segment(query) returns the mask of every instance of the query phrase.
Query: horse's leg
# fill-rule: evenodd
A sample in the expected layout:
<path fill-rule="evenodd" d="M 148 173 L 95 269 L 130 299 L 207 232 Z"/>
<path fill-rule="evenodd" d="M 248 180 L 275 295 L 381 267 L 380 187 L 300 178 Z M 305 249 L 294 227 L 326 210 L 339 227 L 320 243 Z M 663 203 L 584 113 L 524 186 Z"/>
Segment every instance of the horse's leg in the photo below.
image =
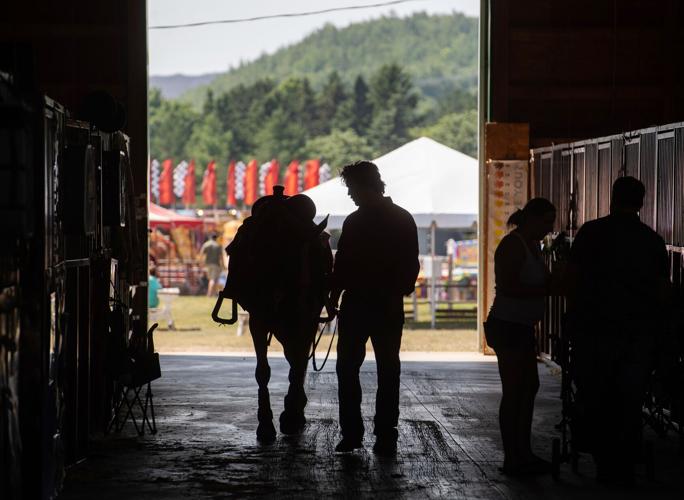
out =
<path fill-rule="evenodd" d="M 258 419 L 257 436 L 257 440 L 263 443 L 272 443 L 276 437 L 276 431 L 272 421 L 273 416 L 270 404 L 270 399 L 268 387 L 271 372 L 267 357 L 267 347 L 268 328 L 265 322 L 250 314 L 249 325 L 256 356 L 256 363 L 255 376 L 258 386 L 258 410 L 257 415 Z"/>
<path fill-rule="evenodd" d="M 284 354 L 290 366 L 289 375 L 289 388 L 284 403 L 284 410 L 280 417 L 280 429 L 285 434 L 295 434 L 302 431 L 306 422 L 304 411 L 307 401 L 304 386 L 309 354 L 311 346 L 310 332 L 300 326 L 295 326 L 285 331 Z"/>

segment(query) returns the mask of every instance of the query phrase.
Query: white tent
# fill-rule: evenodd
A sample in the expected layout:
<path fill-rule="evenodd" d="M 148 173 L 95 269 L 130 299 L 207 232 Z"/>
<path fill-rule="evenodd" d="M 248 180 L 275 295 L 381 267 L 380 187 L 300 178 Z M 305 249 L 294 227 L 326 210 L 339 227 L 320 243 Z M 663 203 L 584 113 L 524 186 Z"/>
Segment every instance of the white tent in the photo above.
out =
<path fill-rule="evenodd" d="M 385 194 L 412 214 L 418 227 L 430 227 L 433 221 L 438 227 L 461 228 L 471 227 L 477 219 L 478 207 L 478 165 L 477 160 L 426 137 L 420 137 L 374 160 L 386 185 Z M 357 208 L 347 194 L 347 189 L 338 177 L 304 192 L 316 203 L 318 221 L 330 214 L 329 229 L 340 229 L 346 216 Z"/>

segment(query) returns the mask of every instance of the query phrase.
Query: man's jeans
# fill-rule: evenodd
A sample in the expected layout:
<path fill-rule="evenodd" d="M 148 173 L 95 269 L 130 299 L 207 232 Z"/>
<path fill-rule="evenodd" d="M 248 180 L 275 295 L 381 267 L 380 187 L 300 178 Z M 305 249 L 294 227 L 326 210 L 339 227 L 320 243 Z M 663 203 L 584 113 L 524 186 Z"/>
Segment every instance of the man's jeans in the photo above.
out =
<path fill-rule="evenodd" d="M 403 324 L 403 299 L 399 297 L 376 299 L 345 294 L 340 310 L 336 368 L 338 380 L 339 414 L 341 431 L 344 438 L 352 440 L 360 440 L 365 432 L 360 408 L 362 396 L 359 374 L 360 369 L 365 357 L 367 340 L 371 340 L 376 358 L 377 376 L 376 411 L 374 421 L 374 434 L 380 438 L 396 440 L 399 411 L 400 362 L 399 355 Z"/>

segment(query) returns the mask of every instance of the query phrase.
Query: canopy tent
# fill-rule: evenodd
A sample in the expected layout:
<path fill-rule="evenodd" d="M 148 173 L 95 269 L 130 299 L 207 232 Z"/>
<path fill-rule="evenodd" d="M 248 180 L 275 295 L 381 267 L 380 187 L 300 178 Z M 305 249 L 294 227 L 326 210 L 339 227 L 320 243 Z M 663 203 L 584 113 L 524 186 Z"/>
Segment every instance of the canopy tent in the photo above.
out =
<path fill-rule="evenodd" d="M 433 222 L 439 227 L 468 228 L 477 220 L 478 206 L 478 163 L 475 159 L 426 137 L 420 137 L 374 160 L 386 185 L 385 194 L 391 197 L 395 203 L 412 213 L 418 227 L 429 228 Z M 339 176 L 304 192 L 314 201 L 317 207 L 317 221 L 330 214 L 328 228 L 339 229 L 346 217 L 357 208 L 347 194 L 347 190 Z"/>
<path fill-rule="evenodd" d="M 150 202 L 149 215 L 149 224 L 151 228 L 160 227 L 168 228 L 185 226 L 183 227 L 195 228 L 203 226 L 203 220 L 193 217 L 183 216 L 173 211 Z"/>

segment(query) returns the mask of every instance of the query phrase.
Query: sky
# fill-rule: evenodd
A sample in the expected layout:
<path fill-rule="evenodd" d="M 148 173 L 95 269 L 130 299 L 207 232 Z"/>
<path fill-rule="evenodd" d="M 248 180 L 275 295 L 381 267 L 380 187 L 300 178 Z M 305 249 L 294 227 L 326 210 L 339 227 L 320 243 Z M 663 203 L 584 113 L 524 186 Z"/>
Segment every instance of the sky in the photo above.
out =
<path fill-rule="evenodd" d="M 282 47 L 299 41 L 328 22 L 340 27 L 394 13 L 402 17 L 417 12 L 427 12 L 433 14 L 445 14 L 457 11 L 475 17 L 479 16 L 479 0 L 417 0 L 402 4 L 349 11 L 336 12 L 303 17 L 273 19 L 242 23 L 162 30 L 148 30 L 149 74 L 155 76 L 177 74 L 196 75 L 215 72 L 223 72 L 243 61 L 254 60 L 264 53 L 272 53 Z M 160 0 L 148 0 L 148 22 L 149 26 L 249 17 L 379 3 L 386 0 Z"/>

